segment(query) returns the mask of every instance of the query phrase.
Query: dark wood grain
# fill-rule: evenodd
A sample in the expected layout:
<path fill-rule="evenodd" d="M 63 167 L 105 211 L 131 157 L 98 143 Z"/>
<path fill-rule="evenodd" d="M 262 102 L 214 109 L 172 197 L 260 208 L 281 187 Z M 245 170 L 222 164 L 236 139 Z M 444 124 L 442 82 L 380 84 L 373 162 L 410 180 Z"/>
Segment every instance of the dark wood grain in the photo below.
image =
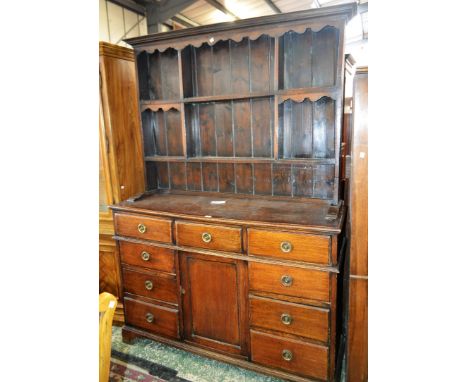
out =
<path fill-rule="evenodd" d="M 245 101 L 233 101 L 233 121 L 235 140 L 235 155 L 238 157 L 252 157 L 252 138 L 251 115 L 251 104 L 249 100 Z"/>
<path fill-rule="evenodd" d="M 312 270 L 308 270 L 287 266 L 265 264 L 249 262 L 249 279 L 250 289 L 254 291 L 256 290 L 274 293 L 282 295 L 300 297 L 306 298 L 314 300 L 330 301 L 328 273 Z M 289 286 L 284 286 L 280 280 L 284 275 L 292 277 L 292 284 Z"/>
<path fill-rule="evenodd" d="M 134 215 L 118 214 L 114 214 L 115 229 L 116 233 L 122 236 L 127 236 L 150 240 L 153 240 L 161 242 L 172 242 L 171 228 L 172 222 L 170 219 L 154 218 Z M 145 231 L 140 233 L 139 229 L 139 225 L 144 225 Z"/>
<path fill-rule="evenodd" d="M 176 223 L 176 230 L 177 234 L 176 241 L 178 245 L 184 246 L 188 246 L 234 252 L 241 252 L 241 228 L 235 227 L 212 225 L 205 225 L 178 221 Z M 211 242 L 206 242 L 202 240 L 202 233 L 209 233 L 211 236 Z"/>
<path fill-rule="evenodd" d="M 232 87 L 232 93 L 248 93 L 250 90 L 249 60 L 249 42 L 247 38 L 243 38 L 239 43 L 232 41 L 230 42 L 231 52 L 231 65 Z"/>
<path fill-rule="evenodd" d="M 254 362 L 290 371 L 307 376 L 326 380 L 328 376 L 328 348 L 324 346 L 308 343 L 303 341 L 288 339 L 252 330 L 251 331 L 252 361 Z M 293 356 L 291 360 L 287 361 L 283 359 L 282 354 L 283 350 L 289 350 Z"/>
<path fill-rule="evenodd" d="M 130 325 L 147 330 L 151 333 L 154 333 L 174 338 L 180 338 L 178 322 L 178 309 L 171 309 L 128 298 L 124 299 L 125 304 L 126 322 Z M 148 313 L 152 314 L 154 318 L 152 322 L 148 322 L 146 316 Z"/>
<path fill-rule="evenodd" d="M 212 257 L 182 252 L 181 257 L 182 284 L 185 291 L 183 303 L 185 321 L 185 336 L 192 342 L 199 343 L 207 347 L 219 350 L 223 352 L 238 354 L 246 354 L 246 327 L 247 323 L 246 306 L 246 272 L 245 265 L 238 261 L 229 259 L 213 259 Z"/>
<path fill-rule="evenodd" d="M 175 273 L 175 256 L 174 251 L 166 248 L 132 243 L 122 241 L 119 243 L 121 260 L 122 264 L 127 264 L 133 266 L 148 268 L 164 272 Z M 148 254 L 148 260 L 143 256 L 143 252 Z"/>
<path fill-rule="evenodd" d="M 368 377 L 368 280 L 365 278 L 361 279 L 351 277 L 349 281 L 349 311 L 348 330 L 347 369 L 348 381 L 355 382 L 367 381 Z"/>
<path fill-rule="evenodd" d="M 235 165 L 236 179 L 236 189 L 237 193 L 241 193 L 250 194 L 253 192 L 253 181 L 252 164 L 244 163 L 240 163 Z"/>
<path fill-rule="evenodd" d="M 343 111 L 343 47 L 345 22 L 355 11 L 355 5 L 342 5 L 297 13 L 202 27 L 132 39 L 141 72 L 140 86 L 143 96 L 140 102 L 148 192 L 113 207 L 114 213 L 141 219 L 168 220 L 161 226 L 166 238 L 135 235 L 135 219 L 116 225 L 116 239 L 125 243 L 122 264 L 127 276 L 122 295 L 139 302 L 171 310 L 183 342 L 161 336 L 144 322 L 125 325 L 123 335 L 128 341 L 137 336 L 144 336 L 293 381 L 334 380 L 335 363 L 342 325 L 340 291 L 342 281 L 343 255 L 338 256 L 338 248 L 343 239 L 341 232 L 346 211 L 339 199 L 341 160 L 340 145 L 341 115 Z M 173 280 L 176 289 L 172 300 L 155 296 L 141 284 L 140 277 Z M 143 249 L 152 250 L 151 259 L 160 254 L 154 268 L 140 255 Z M 284 360 L 281 352 L 288 347 L 294 353 L 291 361 Z M 293 317 L 289 326 L 280 316 L 286 313 Z M 285 250 L 284 242 L 291 243 L 291 250 Z M 285 282 L 284 276 L 291 276 L 291 283 Z"/>
<path fill-rule="evenodd" d="M 329 309 L 326 309 L 286 302 L 260 297 L 250 297 L 251 326 L 258 328 L 268 329 L 304 337 L 328 343 L 329 335 Z M 285 324 L 282 320 L 282 315 L 288 315 L 291 319 L 290 324 Z"/>
<path fill-rule="evenodd" d="M 124 290 L 129 293 L 169 303 L 177 304 L 178 300 L 178 290 L 176 282 L 176 277 L 173 275 L 162 273 L 151 272 L 140 270 L 138 272 L 127 268 L 123 268 L 122 271 Z M 152 283 L 151 289 L 147 289 L 147 285 L 148 281 Z"/>
<path fill-rule="evenodd" d="M 253 165 L 254 171 L 254 191 L 256 195 L 272 195 L 272 165 L 268 163 L 256 163 Z"/>
<path fill-rule="evenodd" d="M 330 236 L 323 236 L 277 231 L 260 230 L 251 228 L 248 231 L 248 254 L 281 258 L 289 260 L 294 260 L 320 264 L 330 264 Z M 292 248 L 289 253 L 282 251 L 280 244 L 284 242 L 290 243 Z"/>

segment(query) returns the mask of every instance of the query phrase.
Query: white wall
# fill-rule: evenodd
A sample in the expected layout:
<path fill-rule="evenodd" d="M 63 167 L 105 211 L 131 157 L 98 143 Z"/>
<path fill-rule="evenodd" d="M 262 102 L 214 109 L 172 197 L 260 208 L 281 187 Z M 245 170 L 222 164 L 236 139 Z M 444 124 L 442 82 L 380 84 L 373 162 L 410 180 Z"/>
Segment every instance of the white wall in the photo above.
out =
<path fill-rule="evenodd" d="M 147 29 L 146 18 L 109 1 L 103 0 L 99 0 L 99 15 L 100 19 L 99 26 L 99 40 L 131 48 L 131 46 L 120 40 L 127 38 L 141 36 L 147 34 Z"/>

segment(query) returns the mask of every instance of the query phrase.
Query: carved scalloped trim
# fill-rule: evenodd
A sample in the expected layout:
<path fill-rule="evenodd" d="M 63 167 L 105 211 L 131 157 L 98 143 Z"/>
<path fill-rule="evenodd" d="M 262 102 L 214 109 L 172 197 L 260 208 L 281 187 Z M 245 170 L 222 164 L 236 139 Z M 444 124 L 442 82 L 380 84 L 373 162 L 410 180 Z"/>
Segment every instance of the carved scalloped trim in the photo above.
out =
<path fill-rule="evenodd" d="M 314 94 L 307 94 L 287 95 L 283 95 L 278 97 L 278 104 L 281 104 L 289 100 L 296 103 L 301 103 L 305 101 L 307 99 L 311 102 L 316 102 L 322 99 L 323 98 L 327 98 L 331 100 L 335 101 L 334 97 L 332 95 L 324 93 L 318 93 Z"/>
<path fill-rule="evenodd" d="M 160 110 L 166 112 L 170 110 L 175 110 L 179 112 L 180 112 L 180 105 L 170 104 L 163 104 L 159 105 L 149 104 L 144 104 L 142 105 L 141 106 L 141 111 L 143 112 L 147 110 L 152 110 L 150 111 L 156 112 Z"/>
<path fill-rule="evenodd" d="M 226 32 L 222 33 L 218 32 L 211 35 L 204 35 L 188 38 L 178 41 L 167 42 L 154 48 L 143 48 L 137 53 L 145 52 L 152 54 L 156 51 L 162 53 L 168 49 L 173 48 L 171 49 L 181 50 L 190 45 L 196 48 L 200 47 L 205 43 L 212 46 L 221 41 L 226 41 L 231 40 L 240 43 L 245 38 L 255 41 L 263 35 L 271 37 L 271 38 L 280 37 L 290 32 L 301 34 L 305 33 L 308 29 L 314 32 L 319 32 L 328 27 L 338 29 L 338 26 L 333 23 L 326 23 L 328 24 L 314 25 L 316 26 L 306 25 L 289 25 L 282 28 L 278 28 L 267 32 L 263 30 L 239 31 Z"/>

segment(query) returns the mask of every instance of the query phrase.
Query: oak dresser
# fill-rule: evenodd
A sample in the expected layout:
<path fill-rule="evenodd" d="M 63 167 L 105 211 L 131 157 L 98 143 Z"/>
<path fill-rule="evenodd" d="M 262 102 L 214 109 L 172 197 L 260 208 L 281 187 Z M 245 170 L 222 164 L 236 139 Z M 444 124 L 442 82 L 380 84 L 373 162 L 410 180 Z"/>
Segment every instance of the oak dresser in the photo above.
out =
<path fill-rule="evenodd" d="M 124 339 L 130 341 L 137 337 L 145 337 L 223 361 L 292 381 L 334 380 L 341 327 L 340 289 L 343 259 L 345 209 L 339 198 L 341 128 L 343 111 L 344 31 L 346 23 L 356 10 L 354 3 L 329 8 L 243 20 L 145 36 L 127 40 L 134 47 L 138 74 L 142 137 L 147 191 L 113 206 L 115 236 L 119 246 L 125 314 Z"/>

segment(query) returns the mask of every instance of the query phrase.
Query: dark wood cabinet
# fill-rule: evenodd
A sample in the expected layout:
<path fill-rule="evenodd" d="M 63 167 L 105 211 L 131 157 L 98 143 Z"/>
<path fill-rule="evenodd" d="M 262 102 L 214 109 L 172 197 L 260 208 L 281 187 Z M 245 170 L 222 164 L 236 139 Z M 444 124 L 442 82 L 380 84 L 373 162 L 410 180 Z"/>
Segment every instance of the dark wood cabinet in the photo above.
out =
<path fill-rule="evenodd" d="M 340 198 L 341 130 L 343 109 L 344 31 L 346 23 L 356 10 L 354 4 L 199 27 L 129 39 L 135 50 L 144 154 L 141 159 L 146 171 L 146 192 L 113 206 L 116 235 L 121 253 L 126 322 L 122 333 L 126 341 L 142 336 L 203 355 L 292 381 L 335 380 L 342 317 L 338 298 L 342 275 L 344 238 L 342 232 L 346 211 Z"/>

